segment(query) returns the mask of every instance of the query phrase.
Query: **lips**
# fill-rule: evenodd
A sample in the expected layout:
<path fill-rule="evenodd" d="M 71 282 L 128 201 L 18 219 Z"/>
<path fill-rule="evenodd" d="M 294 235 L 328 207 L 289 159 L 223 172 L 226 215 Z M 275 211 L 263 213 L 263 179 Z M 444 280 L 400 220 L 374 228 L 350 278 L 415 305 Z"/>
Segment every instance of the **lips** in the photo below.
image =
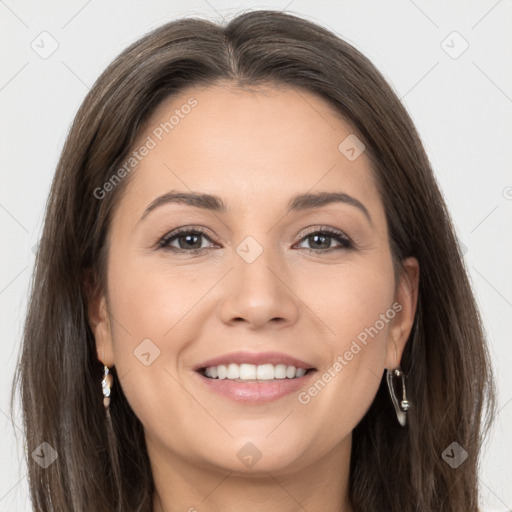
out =
<path fill-rule="evenodd" d="M 195 366 L 194 370 L 199 372 L 209 367 L 223 365 L 228 365 L 234 363 L 239 365 L 245 363 L 255 365 L 271 364 L 275 365 L 280 364 L 284 364 L 288 366 L 294 366 L 305 370 L 316 369 L 313 364 L 296 358 L 283 353 L 275 352 L 259 352 L 259 353 L 244 351 L 238 351 L 206 360 Z"/>

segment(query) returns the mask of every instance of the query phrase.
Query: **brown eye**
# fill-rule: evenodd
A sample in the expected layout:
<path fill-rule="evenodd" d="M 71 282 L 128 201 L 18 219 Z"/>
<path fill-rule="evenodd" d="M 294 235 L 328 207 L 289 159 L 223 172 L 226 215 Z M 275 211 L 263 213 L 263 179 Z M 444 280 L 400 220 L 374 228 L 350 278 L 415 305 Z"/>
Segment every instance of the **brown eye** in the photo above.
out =
<path fill-rule="evenodd" d="M 173 251 L 182 252 L 198 253 L 209 248 L 210 247 L 203 247 L 202 242 L 204 238 L 211 240 L 206 234 L 205 232 L 199 229 L 183 228 L 172 232 L 163 237 L 158 243 L 159 248 Z M 178 241 L 178 247 L 171 245 L 174 241 Z"/>
<path fill-rule="evenodd" d="M 309 243 L 310 247 L 304 247 L 305 250 L 316 252 L 322 252 L 343 249 L 349 249 L 353 248 L 353 244 L 349 238 L 343 233 L 341 231 L 329 229 L 322 229 L 310 233 L 301 239 Z M 331 244 L 333 239 L 339 243 L 340 247 L 332 247 Z"/>

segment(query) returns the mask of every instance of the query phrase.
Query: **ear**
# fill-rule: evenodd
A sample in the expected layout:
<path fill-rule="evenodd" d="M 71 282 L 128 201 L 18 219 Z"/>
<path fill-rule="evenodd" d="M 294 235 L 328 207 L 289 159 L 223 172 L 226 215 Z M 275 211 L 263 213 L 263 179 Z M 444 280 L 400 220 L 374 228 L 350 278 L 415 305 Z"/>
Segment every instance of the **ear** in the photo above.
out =
<path fill-rule="evenodd" d="M 105 293 L 99 285 L 96 276 L 92 269 L 87 269 L 84 273 L 83 280 L 86 298 L 87 310 L 87 317 L 94 335 L 98 360 L 110 367 L 115 365 L 112 336 L 110 317 L 108 309 L 108 304 Z"/>
<path fill-rule="evenodd" d="M 417 305 L 419 282 L 419 264 L 416 258 L 410 257 L 402 261 L 403 270 L 396 288 L 394 309 L 397 313 L 391 322 L 389 337 L 387 342 L 386 363 L 386 368 L 393 369 L 399 365 L 414 322 Z"/>

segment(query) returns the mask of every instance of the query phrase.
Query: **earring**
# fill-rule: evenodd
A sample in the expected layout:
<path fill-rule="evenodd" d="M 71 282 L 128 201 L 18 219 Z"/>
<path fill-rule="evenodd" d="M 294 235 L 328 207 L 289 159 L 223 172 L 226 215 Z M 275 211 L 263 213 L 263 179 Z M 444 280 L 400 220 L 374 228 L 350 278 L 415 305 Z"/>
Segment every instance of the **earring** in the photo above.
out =
<path fill-rule="evenodd" d="M 410 404 L 406 397 L 406 393 L 405 380 L 404 374 L 399 366 L 393 370 L 386 369 L 387 374 L 386 376 L 390 395 L 396 412 L 397 418 L 401 426 L 405 427 L 406 423 L 406 412 L 409 408 Z M 397 398 L 393 381 L 393 377 L 401 378 L 402 388 L 402 399 L 399 403 L 398 398 Z"/>
<path fill-rule="evenodd" d="M 104 374 L 103 378 L 101 382 L 104 398 L 103 403 L 106 409 L 108 409 L 110 402 L 110 397 L 111 389 L 113 382 L 113 376 L 109 373 L 109 369 L 107 365 L 104 365 Z"/>

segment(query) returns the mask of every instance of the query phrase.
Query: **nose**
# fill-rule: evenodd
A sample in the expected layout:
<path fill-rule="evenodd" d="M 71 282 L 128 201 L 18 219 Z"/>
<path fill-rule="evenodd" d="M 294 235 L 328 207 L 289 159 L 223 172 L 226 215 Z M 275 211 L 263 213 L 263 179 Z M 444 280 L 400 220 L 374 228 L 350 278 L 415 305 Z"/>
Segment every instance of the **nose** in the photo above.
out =
<path fill-rule="evenodd" d="M 261 247 L 254 239 L 249 239 L 246 244 L 241 243 L 233 257 L 233 269 L 224 281 L 223 297 L 220 309 L 221 320 L 227 324 L 246 323 L 248 328 L 255 330 L 265 328 L 284 328 L 293 325 L 298 319 L 300 300 L 294 292 L 293 277 L 279 259 L 277 251 Z"/>

